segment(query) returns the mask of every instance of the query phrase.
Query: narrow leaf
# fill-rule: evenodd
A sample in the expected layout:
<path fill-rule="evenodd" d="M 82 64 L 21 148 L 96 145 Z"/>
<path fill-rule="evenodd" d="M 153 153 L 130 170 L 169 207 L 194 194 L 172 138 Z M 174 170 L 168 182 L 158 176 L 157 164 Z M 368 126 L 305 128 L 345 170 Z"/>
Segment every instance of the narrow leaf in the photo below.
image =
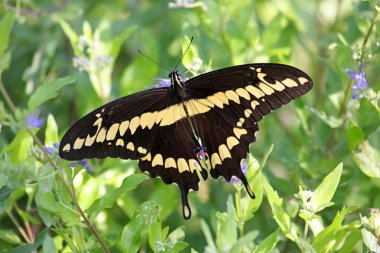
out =
<path fill-rule="evenodd" d="M 339 183 L 343 167 L 343 163 L 340 163 L 335 169 L 324 178 L 322 182 L 317 188 L 314 192 L 312 197 L 310 199 L 311 208 L 316 212 L 323 210 L 325 207 L 329 206 L 331 202 L 330 202 L 336 190 Z"/>
<path fill-rule="evenodd" d="M 74 83 L 77 79 L 79 72 L 74 73 L 74 74 L 54 80 L 50 82 L 44 84 L 38 87 L 36 91 L 32 94 L 28 102 L 28 108 L 32 110 L 34 110 L 45 102 L 58 96 L 58 91 L 68 84 Z"/>
<path fill-rule="evenodd" d="M 115 202 L 124 192 L 129 191 L 134 189 L 141 183 L 148 178 L 148 176 L 144 174 L 133 174 L 133 175 L 126 177 L 119 188 L 114 189 L 95 201 L 87 210 L 87 211 L 91 216 L 92 218 L 96 217 L 99 212 L 105 209 L 110 208 L 114 205 Z"/>

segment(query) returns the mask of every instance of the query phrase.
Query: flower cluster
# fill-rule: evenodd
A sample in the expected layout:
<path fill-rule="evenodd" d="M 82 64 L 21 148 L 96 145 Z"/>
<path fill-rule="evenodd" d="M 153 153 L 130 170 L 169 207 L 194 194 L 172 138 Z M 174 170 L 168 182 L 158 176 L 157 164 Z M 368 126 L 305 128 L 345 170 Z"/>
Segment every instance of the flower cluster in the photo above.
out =
<path fill-rule="evenodd" d="M 180 8 L 187 8 L 192 7 L 192 5 L 194 2 L 194 0 L 175 0 L 175 2 L 170 2 L 168 3 L 168 7 L 169 9 Z"/>
<path fill-rule="evenodd" d="M 59 146 L 59 144 L 58 143 L 54 143 L 53 146 L 53 147 L 48 146 L 44 146 L 44 148 L 45 152 L 49 154 L 50 155 L 51 155 L 55 152 L 58 152 Z"/>
<path fill-rule="evenodd" d="M 77 167 L 75 166 L 80 165 L 86 168 L 88 172 L 93 172 L 93 167 L 90 166 L 87 161 L 83 160 L 79 160 L 78 162 L 71 162 L 70 165 L 72 167 Z"/>
<path fill-rule="evenodd" d="M 75 56 L 73 59 L 73 66 L 81 71 L 98 71 L 102 69 L 114 61 L 114 58 L 110 56 L 107 54 L 103 54 L 99 55 L 95 54 L 96 50 L 94 50 L 94 47 L 90 42 L 85 35 L 81 35 L 80 37 L 79 35 L 77 47 L 80 53 L 80 55 Z"/>
<path fill-rule="evenodd" d="M 356 82 L 352 87 L 354 93 L 352 96 L 353 99 L 357 99 L 360 98 L 360 91 L 368 88 L 367 80 L 366 80 L 364 71 L 363 71 L 360 69 L 358 73 L 355 72 L 347 69 L 346 72 L 350 77 L 352 80 Z"/>

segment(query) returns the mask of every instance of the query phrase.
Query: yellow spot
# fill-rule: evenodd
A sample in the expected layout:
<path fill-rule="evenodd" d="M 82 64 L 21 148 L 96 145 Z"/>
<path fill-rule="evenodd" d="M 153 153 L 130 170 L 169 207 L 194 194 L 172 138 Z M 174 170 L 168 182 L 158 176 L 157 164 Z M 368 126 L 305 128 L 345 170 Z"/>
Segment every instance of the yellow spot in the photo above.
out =
<path fill-rule="evenodd" d="M 128 150 L 134 151 L 135 148 L 133 143 L 131 142 L 129 142 L 126 147 Z"/>
<path fill-rule="evenodd" d="M 199 163 L 194 159 L 189 159 L 189 167 L 191 172 L 198 170 L 196 169 L 198 168 L 194 165 Z"/>
<path fill-rule="evenodd" d="M 129 125 L 129 121 L 127 120 L 125 121 L 124 121 L 120 124 L 119 131 L 120 136 L 124 136 L 124 135 L 127 130 Z"/>
<path fill-rule="evenodd" d="M 145 160 L 150 161 L 151 161 L 151 153 L 148 153 L 147 155 L 141 158 L 141 161 L 147 161 Z"/>
<path fill-rule="evenodd" d="M 242 127 L 243 123 L 244 125 L 245 119 L 243 118 L 239 118 L 239 122 L 237 122 L 237 126 L 240 127 Z"/>
<path fill-rule="evenodd" d="M 97 113 L 96 116 L 98 118 L 102 115 L 99 113 Z"/>
<path fill-rule="evenodd" d="M 287 78 L 285 80 L 281 81 L 284 85 L 291 88 L 292 87 L 296 87 L 298 86 L 297 81 L 296 83 L 293 79 Z"/>
<path fill-rule="evenodd" d="M 168 108 L 165 109 L 160 111 L 159 111 L 156 118 L 155 122 L 156 124 L 160 123 L 160 122 L 162 119 L 166 114 L 168 110 Z"/>
<path fill-rule="evenodd" d="M 105 138 L 106 138 L 106 134 L 107 130 L 105 128 L 101 128 L 96 138 L 96 142 L 100 143 L 104 142 Z"/>
<path fill-rule="evenodd" d="M 170 157 L 166 159 L 165 162 L 165 168 L 177 168 L 177 165 L 175 159 L 171 157 Z"/>
<path fill-rule="evenodd" d="M 231 158 L 231 154 L 229 150 L 225 144 L 223 144 L 219 146 L 219 153 L 222 161 L 228 158 Z"/>
<path fill-rule="evenodd" d="M 101 127 L 102 122 L 102 118 L 98 118 L 94 123 L 93 126 L 97 126 L 97 128 L 96 133 L 92 136 L 88 135 L 85 141 L 85 146 L 91 146 L 94 142 L 99 131 Z"/>
<path fill-rule="evenodd" d="M 141 116 L 141 119 L 140 124 L 142 129 L 145 129 L 143 128 L 147 127 L 149 120 L 152 114 L 151 112 L 145 112 L 147 113 L 143 113 Z"/>
<path fill-rule="evenodd" d="M 265 94 L 270 95 L 274 93 L 274 90 L 272 88 L 265 84 L 261 82 L 259 83 L 259 87 Z"/>
<path fill-rule="evenodd" d="M 254 96 L 257 98 L 259 98 L 265 96 L 265 94 L 259 89 L 251 85 L 249 85 L 244 88 Z"/>
<path fill-rule="evenodd" d="M 168 109 L 167 107 L 167 112 L 164 116 L 161 121 L 160 126 L 164 126 L 171 125 L 184 117 L 185 117 L 185 112 L 182 104 L 178 104 L 171 106 Z"/>
<path fill-rule="evenodd" d="M 209 107 L 213 108 L 214 106 L 214 104 L 210 101 L 207 99 L 198 99 L 199 102 Z"/>
<path fill-rule="evenodd" d="M 190 215 L 190 211 L 188 206 L 184 205 L 183 207 L 184 217 L 186 217 L 186 219 L 189 219 Z"/>
<path fill-rule="evenodd" d="M 240 100 L 238 94 L 235 92 L 231 90 L 229 90 L 225 92 L 226 95 L 228 99 L 233 101 L 238 104 L 240 104 Z"/>
<path fill-rule="evenodd" d="M 73 148 L 75 149 L 79 149 L 83 146 L 84 140 L 84 139 L 78 137 L 74 143 Z"/>
<path fill-rule="evenodd" d="M 178 169 L 180 173 L 184 172 L 185 171 L 189 171 L 189 167 L 188 164 L 184 158 L 179 158 L 177 162 L 178 164 Z"/>
<path fill-rule="evenodd" d="M 237 127 L 233 128 L 233 131 L 235 135 L 239 140 L 242 135 L 247 134 L 247 131 L 243 128 L 235 128 Z"/>
<path fill-rule="evenodd" d="M 138 152 L 142 154 L 146 154 L 147 152 L 147 150 L 146 149 L 142 147 L 138 147 L 137 150 Z"/>
<path fill-rule="evenodd" d="M 115 138 L 118 131 L 119 127 L 120 124 L 118 123 L 113 124 L 110 128 L 109 128 L 107 133 L 106 140 L 114 140 L 114 138 Z"/>
<path fill-rule="evenodd" d="M 158 113 L 157 111 L 156 111 L 152 113 L 147 121 L 146 125 L 150 130 L 153 126 L 155 124 Z"/>
<path fill-rule="evenodd" d="M 133 118 L 130 122 L 129 128 L 131 132 L 132 136 L 134 134 L 136 130 L 139 125 L 140 121 L 140 117 L 138 116 L 137 116 Z"/>
<path fill-rule="evenodd" d="M 264 83 L 268 85 L 274 89 L 278 91 L 283 91 L 281 90 L 285 89 L 285 86 L 278 81 L 276 80 L 275 84 L 272 84 L 268 82 L 264 79 L 266 75 L 267 74 L 260 73 L 257 75 L 260 80 Z"/>
<path fill-rule="evenodd" d="M 187 104 L 188 105 L 187 108 L 189 115 L 189 116 L 193 116 L 199 114 L 205 113 L 212 109 L 211 108 L 202 103 L 201 103 L 195 99 L 191 100 L 189 100 Z"/>
<path fill-rule="evenodd" d="M 68 143 L 63 147 L 63 151 L 66 152 L 70 151 L 71 147 L 69 143 Z"/>
<path fill-rule="evenodd" d="M 308 79 L 307 79 L 303 77 L 299 77 L 298 80 L 301 84 L 302 85 L 308 82 Z"/>
<path fill-rule="evenodd" d="M 152 162 L 152 167 L 156 166 L 157 165 L 163 165 L 163 158 L 161 154 L 156 154 Z"/>
<path fill-rule="evenodd" d="M 241 97 L 245 98 L 246 100 L 250 100 L 250 96 L 248 92 L 246 92 L 248 91 L 242 88 L 238 88 L 236 91 L 237 94 Z"/>
<path fill-rule="evenodd" d="M 257 68 L 256 70 L 257 72 L 261 72 L 262 69 L 261 68 Z"/>
<path fill-rule="evenodd" d="M 252 100 L 251 106 L 254 110 L 258 104 L 259 106 L 259 102 L 255 100 L 253 102 Z M 265 101 L 265 100 L 264 99 L 264 101 Z"/>
<path fill-rule="evenodd" d="M 207 97 L 207 101 L 208 100 L 212 103 L 218 107 L 223 108 L 224 104 L 229 104 L 228 98 L 226 96 L 223 92 L 218 92 L 213 95 Z"/>
<path fill-rule="evenodd" d="M 116 142 L 116 146 L 124 146 L 124 140 L 122 139 L 118 139 Z"/>
<path fill-rule="evenodd" d="M 252 110 L 248 109 L 247 108 L 244 112 L 245 117 L 248 118 L 249 118 L 252 113 Z"/>
<path fill-rule="evenodd" d="M 213 153 L 211 157 L 211 162 L 212 168 L 216 168 L 214 167 L 219 164 L 220 164 L 221 166 L 222 162 L 218 154 L 219 153 Z"/>
<path fill-rule="evenodd" d="M 229 148 L 231 151 L 233 147 L 239 144 L 238 138 L 237 140 L 234 136 L 229 136 L 231 137 L 228 137 L 226 141 L 227 143 L 228 148 Z"/>

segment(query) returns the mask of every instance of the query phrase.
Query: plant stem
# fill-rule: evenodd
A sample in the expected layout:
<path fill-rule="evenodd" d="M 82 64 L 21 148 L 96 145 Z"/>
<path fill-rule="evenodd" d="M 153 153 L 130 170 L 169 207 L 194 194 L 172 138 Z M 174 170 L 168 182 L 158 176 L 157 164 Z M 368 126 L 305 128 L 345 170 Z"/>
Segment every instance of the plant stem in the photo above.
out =
<path fill-rule="evenodd" d="M 104 251 L 108 253 L 110 252 L 105 242 L 101 239 L 100 235 L 89 219 L 88 219 L 78 202 L 75 194 L 75 190 L 70 187 L 65 178 L 61 173 L 57 173 L 62 181 L 64 186 L 69 193 L 74 205 L 79 212 L 81 216 L 92 233 L 101 245 Z M 44 148 L 43 144 L 33 132 L 29 129 L 27 129 L 28 133 L 30 134 L 34 141 L 43 153 L 51 165 L 55 172 L 60 172 L 60 170 L 56 164 L 49 155 Z M 16 112 L 16 108 L 13 102 L 3 84 L 0 79 L 0 91 L 3 95 L 8 105 L 11 109 L 14 114 Z"/>
<path fill-rule="evenodd" d="M 27 243 L 33 243 L 31 239 L 30 239 L 25 231 L 18 222 L 16 218 L 15 218 L 11 212 L 12 211 L 7 210 L 6 212 L 7 214 L 15 225 L 20 233 Z"/>

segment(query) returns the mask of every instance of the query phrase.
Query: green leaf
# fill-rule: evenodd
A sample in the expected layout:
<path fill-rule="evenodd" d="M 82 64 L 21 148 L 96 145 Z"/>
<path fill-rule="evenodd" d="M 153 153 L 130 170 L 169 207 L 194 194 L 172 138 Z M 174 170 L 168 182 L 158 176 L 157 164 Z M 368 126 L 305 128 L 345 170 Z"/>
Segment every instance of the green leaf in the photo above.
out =
<path fill-rule="evenodd" d="M 247 251 L 248 247 L 246 246 L 253 241 L 259 234 L 259 232 L 257 231 L 251 231 L 247 233 L 240 237 L 233 247 L 231 248 L 230 252 L 233 253 L 238 253 Z"/>
<path fill-rule="evenodd" d="M 31 146 L 33 143 L 33 139 L 30 135 L 26 130 L 22 130 L 18 132 L 14 138 L 11 143 L 2 150 L 1 155 L 8 152 L 10 153 L 9 160 L 15 165 L 19 164 L 25 160 L 28 156 L 29 155 L 28 151 Z"/>
<path fill-rule="evenodd" d="M 58 253 L 57 249 L 56 249 L 54 241 L 50 236 L 46 236 L 46 237 L 43 243 L 42 247 L 43 251 L 41 252 L 46 253 Z"/>
<path fill-rule="evenodd" d="M 59 142 L 58 131 L 58 127 L 54 117 L 52 114 L 49 114 L 47 118 L 47 121 L 45 135 L 45 145 L 48 146 L 52 147 L 54 143 L 58 143 Z"/>
<path fill-rule="evenodd" d="M 201 218 L 200 224 L 202 231 L 206 240 L 208 246 L 207 247 L 211 250 L 217 251 L 216 246 L 216 245 L 211 232 L 210 228 L 206 222 L 202 219 Z"/>
<path fill-rule="evenodd" d="M 22 244 L 12 250 L 11 253 L 20 253 L 33 252 L 35 251 L 41 246 L 48 235 L 49 228 L 45 228 L 41 231 L 40 231 L 35 240 L 33 244 Z"/>
<path fill-rule="evenodd" d="M 16 14 L 12 11 L 8 12 L 7 12 L 0 21 L 0 59 L 4 56 L 5 52 L 9 45 L 9 40 L 11 31 L 13 26 L 15 15 Z"/>
<path fill-rule="evenodd" d="M 80 53 L 78 47 L 78 36 L 75 32 L 67 22 L 61 21 L 60 23 L 61 27 L 65 34 L 68 38 L 74 51 L 74 54 L 77 55 Z"/>
<path fill-rule="evenodd" d="M 144 174 L 133 174 L 133 175 L 126 177 L 119 188 L 114 189 L 103 196 L 99 199 L 98 199 L 86 210 L 92 218 L 96 217 L 99 213 L 100 212 L 105 209 L 110 208 L 114 205 L 115 202 L 124 192 L 133 190 L 134 189 L 141 183 L 148 178 L 148 176 Z"/>
<path fill-rule="evenodd" d="M 279 239 L 278 236 L 278 230 L 277 230 L 270 235 L 262 242 L 261 242 L 255 250 L 254 253 L 263 253 L 270 252 L 277 244 Z"/>
<path fill-rule="evenodd" d="M 292 224 L 289 216 L 285 211 L 282 206 L 282 199 L 278 196 L 277 192 L 273 189 L 269 183 L 266 178 L 264 178 L 263 183 L 265 191 L 266 192 L 268 201 L 271 207 L 273 216 L 277 223 L 279 225 L 282 232 L 286 237 L 295 242 L 299 241 L 297 233 L 295 228 L 293 224 Z"/>
<path fill-rule="evenodd" d="M 4 201 L 4 200 L 8 199 L 8 198 L 10 195 L 12 191 L 12 189 L 7 185 L 5 185 L 1 187 L 0 190 L 0 202 Z"/>
<path fill-rule="evenodd" d="M 38 87 L 36 91 L 32 94 L 28 102 L 28 108 L 33 111 L 38 107 L 47 101 L 54 98 L 58 96 L 58 91 L 67 85 L 75 82 L 79 75 L 79 71 L 68 76 L 60 78 L 44 84 Z"/>
<path fill-rule="evenodd" d="M 227 214 L 222 216 L 222 218 L 219 218 L 218 225 L 219 228 L 217 232 L 216 239 L 216 244 L 219 249 L 231 248 L 236 242 L 238 237 L 237 232 L 237 223 L 235 219 L 236 215 L 236 210 L 235 212 L 233 201 L 231 197 L 229 197 L 227 203 Z"/>
<path fill-rule="evenodd" d="M 357 126 L 352 122 L 350 122 L 348 128 L 347 133 L 349 150 L 352 151 L 365 139 L 365 135 L 363 131 Z"/>
<path fill-rule="evenodd" d="M 330 252 L 330 250 L 334 245 L 336 243 L 336 239 L 335 237 L 337 233 L 341 228 L 341 225 L 344 219 L 347 214 L 347 209 L 343 208 L 341 212 L 338 212 L 333 221 L 330 225 L 319 233 L 312 244 L 313 248 L 318 252 L 324 253 L 325 252 Z"/>
<path fill-rule="evenodd" d="M 138 251 L 141 245 L 141 232 L 151 224 L 155 222 L 158 217 L 159 213 L 159 207 L 157 203 L 153 201 L 147 201 L 140 206 L 136 211 L 132 219 L 129 224 L 124 227 L 121 238 L 121 243 L 123 252 L 128 253 L 133 253 Z"/>
<path fill-rule="evenodd" d="M 46 211 L 58 217 L 68 226 L 73 226 L 78 224 L 78 218 L 79 214 L 74 210 L 63 204 L 55 199 L 53 193 L 49 192 L 37 192 L 35 199 L 38 208 L 44 209 Z"/>
<path fill-rule="evenodd" d="M 331 200 L 336 190 L 339 183 L 343 167 L 343 163 L 340 163 L 335 169 L 324 178 L 322 182 L 317 188 L 310 199 L 311 210 L 315 212 L 321 211 L 322 210 L 326 207 L 331 205 Z"/>
<path fill-rule="evenodd" d="M 20 244 L 21 242 L 21 240 L 17 234 L 13 230 L 7 229 L 0 229 L 0 240 L 2 240 L 10 244 Z"/>
<path fill-rule="evenodd" d="M 357 148 L 352 151 L 352 157 L 356 164 L 360 169 L 363 173 L 372 178 L 379 179 L 380 179 L 380 152 L 376 149 L 372 147 L 368 141 L 362 141 L 357 147 Z"/>
<path fill-rule="evenodd" d="M 358 124 L 361 129 L 362 129 L 366 136 L 368 136 L 376 130 L 380 125 L 380 114 L 376 107 L 369 101 L 366 99 L 362 99 L 361 101 L 359 110 L 357 114 L 358 116 Z"/>

